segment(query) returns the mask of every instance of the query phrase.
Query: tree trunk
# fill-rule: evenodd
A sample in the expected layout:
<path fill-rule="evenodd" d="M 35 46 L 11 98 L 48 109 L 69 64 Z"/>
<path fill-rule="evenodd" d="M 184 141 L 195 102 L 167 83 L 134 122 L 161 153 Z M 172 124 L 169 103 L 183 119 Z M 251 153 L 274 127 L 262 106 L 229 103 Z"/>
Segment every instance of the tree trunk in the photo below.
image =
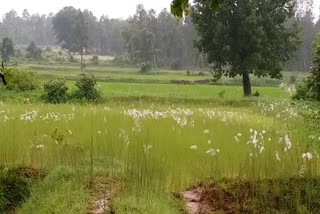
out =
<path fill-rule="evenodd" d="M 83 53 L 82 49 L 80 53 L 81 57 L 81 71 L 84 72 L 84 68 L 83 59 Z"/>
<path fill-rule="evenodd" d="M 7 85 L 6 78 L 5 80 L 5 75 L 4 74 L 0 73 L 0 78 L 1 78 L 4 85 Z"/>
<path fill-rule="evenodd" d="M 243 75 L 243 86 L 244 96 L 250 96 L 252 95 L 251 86 L 249 75 L 246 71 Z"/>

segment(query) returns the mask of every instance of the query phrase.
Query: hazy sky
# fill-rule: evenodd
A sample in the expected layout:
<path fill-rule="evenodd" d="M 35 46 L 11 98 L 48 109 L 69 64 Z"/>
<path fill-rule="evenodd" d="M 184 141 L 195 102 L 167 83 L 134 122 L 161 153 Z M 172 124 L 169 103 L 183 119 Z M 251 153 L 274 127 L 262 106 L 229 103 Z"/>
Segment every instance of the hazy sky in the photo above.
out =
<path fill-rule="evenodd" d="M 2 17 L 4 14 L 14 8 L 20 15 L 22 13 L 23 9 L 27 9 L 30 14 L 33 13 L 47 14 L 51 12 L 55 13 L 65 6 L 74 6 L 75 8 L 88 9 L 93 12 L 95 16 L 99 17 L 102 15 L 107 15 L 113 18 L 126 18 L 135 13 L 136 5 L 141 3 L 148 9 L 154 8 L 158 13 L 165 8 L 169 9 L 171 0 L 7 0 L 1 1 L 0 10 L 0 16 Z"/>
<path fill-rule="evenodd" d="M 31 13 L 49 14 L 51 12 L 55 13 L 65 6 L 73 6 L 77 8 L 86 9 L 91 10 L 98 18 L 103 14 L 113 18 L 126 18 L 134 13 L 137 4 L 142 3 L 147 9 L 154 8 L 158 12 L 165 8 L 169 9 L 170 4 L 171 0 L 6 0 L 1 2 L 0 9 L 0 16 L 1 18 L 4 14 L 14 8 L 20 15 L 25 8 Z M 319 13 L 320 0 L 314 0 L 315 4 L 316 17 Z"/>

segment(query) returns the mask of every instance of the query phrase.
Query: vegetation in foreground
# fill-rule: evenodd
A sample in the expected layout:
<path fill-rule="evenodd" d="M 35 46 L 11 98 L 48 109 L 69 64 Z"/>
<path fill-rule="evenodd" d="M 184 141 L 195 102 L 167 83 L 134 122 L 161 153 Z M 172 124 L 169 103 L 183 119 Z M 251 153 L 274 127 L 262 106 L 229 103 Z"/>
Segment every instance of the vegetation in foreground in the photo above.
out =
<path fill-rule="evenodd" d="M 121 105 L 116 104 L 92 106 L 66 105 L 48 105 L 36 104 L 22 105 L 1 104 L 0 127 L 2 133 L 0 161 L 7 166 L 19 164 L 31 165 L 40 168 L 55 169 L 60 166 L 69 167 L 67 179 L 50 180 L 50 175 L 31 190 L 31 196 L 21 208 L 19 213 L 50 213 L 57 202 L 63 210 L 68 203 L 75 205 L 74 209 L 81 213 L 85 213 L 89 205 L 89 196 L 88 187 L 97 173 L 102 172 L 109 178 L 120 180 L 125 184 L 112 200 L 112 207 L 116 213 L 179 213 L 182 205 L 172 194 L 183 191 L 199 182 L 224 179 L 229 179 L 254 181 L 263 179 L 280 180 L 304 178 L 311 182 L 319 176 L 318 144 L 319 140 L 318 131 L 305 120 L 301 113 L 313 112 L 315 107 L 283 101 L 258 101 L 255 105 L 235 108 L 223 106 L 218 107 L 166 105 L 158 103 Z M 274 182 L 275 191 L 285 191 L 283 186 Z M 305 189 L 309 195 L 317 194 L 317 188 Z M 297 200 L 297 194 L 287 195 L 288 201 Z M 282 207 L 290 210 L 292 205 L 285 203 Z M 258 198 L 256 203 L 261 203 L 267 198 Z M 22 129 L 24 135 L 13 134 Z M 306 211 L 313 211 L 307 205 Z M 59 203 L 68 197 L 65 203 Z M 235 199 L 242 197 L 235 195 Z"/>

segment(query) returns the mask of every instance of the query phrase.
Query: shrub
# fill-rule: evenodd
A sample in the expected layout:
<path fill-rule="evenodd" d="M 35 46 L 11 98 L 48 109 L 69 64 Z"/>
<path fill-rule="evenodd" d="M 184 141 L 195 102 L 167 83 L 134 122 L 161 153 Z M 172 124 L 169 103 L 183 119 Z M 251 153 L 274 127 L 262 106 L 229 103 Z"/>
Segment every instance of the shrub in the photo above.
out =
<path fill-rule="evenodd" d="M 2 66 L 0 70 L 0 73 L 3 74 L 7 85 L 6 88 L 10 90 L 17 89 L 22 91 L 33 90 L 39 87 L 39 78 L 37 74 L 33 72 L 28 71 L 9 68 Z"/>
<path fill-rule="evenodd" d="M 27 52 L 27 56 L 28 58 L 37 59 L 41 59 L 42 51 L 42 49 L 37 47 L 35 43 L 32 41 L 26 50 Z"/>
<path fill-rule="evenodd" d="M 260 96 L 260 92 L 258 90 L 256 91 L 252 94 L 252 96 L 259 97 Z"/>
<path fill-rule="evenodd" d="M 224 96 L 226 92 L 225 90 L 221 90 L 223 91 L 219 91 L 218 94 L 219 98 L 224 98 Z"/>
<path fill-rule="evenodd" d="M 297 79 L 296 75 L 290 75 L 289 78 L 289 82 L 287 82 L 291 85 L 295 85 L 297 81 Z"/>
<path fill-rule="evenodd" d="M 175 59 L 171 64 L 170 66 L 172 70 L 180 70 L 182 66 L 181 64 L 181 60 L 177 59 Z"/>
<path fill-rule="evenodd" d="M 123 55 L 118 56 L 113 59 L 112 62 L 113 64 L 121 66 L 133 64 L 130 61 L 130 60 L 127 54 L 123 54 Z"/>
<path fill-rule="evenodd" d="M 198 76 L 205 76 L 205 73 L 201 71 L 198 73 Z"/>
<path fill-rule="evenodd" d="M 23 202 L 26 198 L 30 196 L 29 184 L 26 180 L 13 173 L 11 173 L 7 170 L 3 169 L 0 173 L 0 213 L 5 213 L 5 211 L 16 207 Z"/>
<path fill-rule="evenodd" d="M 39 76 L 34 72 L 22 70 L 14 70 L 16 71 L 12 72 L 12 82 L 10 83 L 11 87 L 17 89 L 21 91 L 28 91 L 37 89 L 39 86 Z"/>
<path fill-rule="evenodd" d="M 45 83 L 44 85 L 44 89 L 45 93 L 43 96 L 43 97 L 47 102 L 55 104 L 61 103 L 65 103 L 67 100 L 67 95 L 68 87 L 66 86 L 64 81 L 58 80 L 52 80 L 50 81 Z"/>
<path fill-rule="evenodd" d="M 91 102 L 97 102 L 101 100 L 101 93 L 95 88 L 96 84 L 96 80 L 94 76 L 92 75 L 90 75 L 82 74 L 80 79 L 76 82 L 76 85 L 78 89 L 73 96 L 77 99 L 83 100 Z"/>
<path fill-rule="evenodd" d="M 191 76 L 191 72 L 188 70 L 187 69 L 186 74 L 187 76 Z"/>
<path fill-rule="evenodd" d="M 140 64 L 140 72 L 142 73 L 146 73 L 150 72 L 152 68 L 152 64 L 148 61 L 149 62 L 144 62 Z"/>
<path fill-rule="evenodd" d="M 47 46 L 45 50 L 47 52 L 52 52 L 52 48 L 49 46 Z"/>
<path fill-rule="evenodd" d="M 74 63 L 76 62 L 76 60 L 73 55 L 70 55 L 69 58 L 69 62 Z"/>
<path fill-rule="evenodd" d="M 96 55 L 94 55 L 91 60 L 92 64 L 97 65 L 99 64 L 99 57 Z"/>

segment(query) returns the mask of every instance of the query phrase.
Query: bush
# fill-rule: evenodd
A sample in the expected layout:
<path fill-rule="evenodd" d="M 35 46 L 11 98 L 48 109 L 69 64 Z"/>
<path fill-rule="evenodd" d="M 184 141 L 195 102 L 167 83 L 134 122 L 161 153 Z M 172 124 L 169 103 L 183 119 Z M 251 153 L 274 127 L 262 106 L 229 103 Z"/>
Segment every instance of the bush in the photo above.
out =
<path fill-rule="evenodd" d="M 20 70 L 16 69 L 8 68 L 4 66 L 0 70 L 0 71 L 5 77 L 6 82 L 7 84 L 6 89 L 12 90 L 15 89 L 22 91 L 34 90 L 38 88 L 39 84 L 39 78 L 37 74 L 36 73 L 24 70 Z"/>
<path fill-rule="evenodd" d="M 101 100 L 101 93 L 95 88 L 96 82 L 96 80 L 93 75 L 90 75 L 82 74 L 81 78 L 76 82 L 76 85 L 78 89 L 74 94 L 74 97 L 77 99 L 83 100 L 91 102 L 97 102 Z"/>
<path fill-rule="evenodd" d="M 130 60 L 127 54 L 123 54 L 123 55 L 118 56 L 113 59 L 112 62 L 115 65 L 122 66 L 129 65 L 133 64 L 130 61 Z"/>
<path fill-rule="evenodd" d="M 182 66 L 181 64 L 181 60 L 177 59 L 175 59 L 171 64 L 170 66 L 172 70 L 180 70 Z"/>
<path fill-rule="evenodd" d="M 50 81 L 45 83 L 44 85 L 44 89 L 45 93 L 43 96 L 46 102 L 53 103 L 53 104 L 64 103 L 67 101 L 67 95 L 68 87 L 66 86 L 64 81 L 58 80 L 52 80 Z"/>
<path fill-rule="evenodd" d="M 76 60 L 73 55 L 70 55 L 69 58 L 69 62 L 74 63 L 76 62 Z"/>
<path fill-rule="evenodd" d="M 225 90 L 221 90 L 223 91 L 219 91 L 218 94 L 219 98 L 224 98 L 224 96 L 226 92 Z"/>
<path fill-rule="evenodd" d="M 26 50 L 27 52 L 27 56 L 28 58 L 37 59 L 41 59 L 42 51 L 42 49 L 36 46 L 36 44 L 32 41 Z"/>
<path fill-rule="evenodd" d="M 289 82 L 287 82 L 291 85 L 295 85 L 297 81 L 297 79 L 296 75 L 290 75 L 289 78 Z"/>
<path fill-rule="evenodd" d="M 39 86 L 39 76 L 34 72 L 22 70 L 14 70 L 16 71 L 12 72 L 12 80 L 10 84 L 11 88 L 13 88 L 17 89 L 21 91 L 28 91 L 37 89 Z"/>
<path fill-rule="evenodd" d="M 94 55 L 91 60 L 92 64 L 97 65 L 99 64 L 99 57 L 96 55 Z"/>
<path fill-rule="evenodd" d="M 205 73 L 201 71 L 198 73 L 198 76 L 205 76 Z"/>
<path fill-rule="evenodd" d="M 148 61 L 149 62 L 144 62 L 140 64 L 140 72 L 142 73 L 146 73 L 150 72 L 152 68 L 152 64 Z"/>
<path fill-rule="evenodd" d="M 259 97 L 260 96 L 260 92 L 258 90 L 256 91 L 252 94 L 252 96 Z"/>
<path fill-rule="evenodd" d="M 22 203 L 26 198 L 30 196 L 29 184 L 26 180 L 13 173 L 10 173 L 8 170 L 2 169 L 0 173 L 0 213 L 5 213 L 5 211 L 16 207 Z"/>

